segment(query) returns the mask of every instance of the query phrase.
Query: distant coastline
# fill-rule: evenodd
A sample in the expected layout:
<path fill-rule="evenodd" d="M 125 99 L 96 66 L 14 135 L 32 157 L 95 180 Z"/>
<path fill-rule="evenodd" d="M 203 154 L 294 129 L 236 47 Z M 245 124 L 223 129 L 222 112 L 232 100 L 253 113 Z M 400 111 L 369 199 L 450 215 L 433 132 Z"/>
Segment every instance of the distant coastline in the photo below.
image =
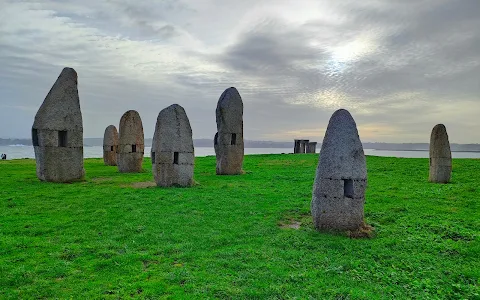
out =
<path fill-rule="evenodd" d="M 369 149 L 387 151 L 429 151 L 429 143 L 377 143 L 365 142 L 363 145 L 365 149 Z M 245 148 L 288 148 L 293 149 L 293 140 L 290 142 L 262 141 L 245 140 Z M 451 143 L 451 150 L 454 152 L 480 152 L 480 144 L 459 144 Z M 0 138 L 0 146 L 31 146 L 32 144 L 30 139 L 4 139 Z M 103 138 L 84 138 L 84 147 L 95 146 L 103 146 Z M 194 147 L 213 147 L 213 140 L 209 139 L 194 139 Z M 153 139 L 149 138 L 145 140 L 145 146 L 150 148 L 152 140 Z M 317 143 L 317 153 L 321 146 L 321 143 Z"/>

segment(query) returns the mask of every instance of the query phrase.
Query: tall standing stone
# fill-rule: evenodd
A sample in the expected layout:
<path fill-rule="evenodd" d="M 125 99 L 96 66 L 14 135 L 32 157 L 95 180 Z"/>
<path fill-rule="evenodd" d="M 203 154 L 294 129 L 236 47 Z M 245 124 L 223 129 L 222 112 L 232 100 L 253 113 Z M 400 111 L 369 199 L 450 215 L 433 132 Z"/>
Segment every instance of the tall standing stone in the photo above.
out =
<path fill-rule="evenodd" d="M 142 172 L 142 165 L 144 154 L 144 134 L 142 121 L 138 112 L 134 110 L 129 110 L 121 117 L 119 128 L 119 144 L 117 152 L 117 163 L 119 172 L 125 173 L 126 172 Z"/>
<path fill-rule="evenodd" d="M 365 192 L 367 180 L 366 162 L 362 144 L 359 137 L 355 121 L 347 110 L 340 109 L 333 114 L 328 125 L 321 148 L 319 162 L 314 183 L 311 207 L 314 225 L 319 230 L 327 229 L 342 230 L 353 230 L 361 228 L 364 223 L 364 212 Z"/>
<path fill-rule="evenodd" d="M 37 176 L 41 181 L 58 182 L 69 182 L 80 179 L 85 175 L 83 160 L 83 132 L 82 117 L 77 86 L 77 74 L 75 70 L 71 68 L 64 68 L 40 107 L 36 115 L 32 128 L 32 141 L 34 148 L 36 163 L 36 170 Z"/>
<path fill-rule="evenodd" d="M 114 166 L 118 165 L 117 164 L 117 151 L 119 142 L 118 133 L 116 127 L 113 125 L 109 125 L 105 130 L 104 134 L 103 145 L 103 156 L 105 165 Z"/>
<path fill-rule="evenodd" d="M 430 158 L 429 179 L 430 182 L 439 183 L 447 183 L 450 181 L 452 168 L 452 160 L 450 146 L 446 128 L 443 124 L 437 124 L 433 129 L 431 133 L 429 154 Z"/>
<path fill-rule="evenodd" d="M 214 145 L 216 156 L 216 175 L 233 175 L 242 174 L 242 169 L 244 154 L 243 121 L 243 103 L 240 95 L 236 88 L 232 87 L 225 90 L 219 99 L 216 110 L 216 114 L 217 132 L 214 139 Z"/>
<path fill-rule="evenodd" d="M 183 108 L 179 104 L 174 104 L 160 111 L 158 116 L 152 143 L 151 155 L 152 161 L 152 170 L 156 184 L 161 187 L 176 186 L 183 186 L 185 187 L 193 185 L 194 159 L 194 149 L 192 135 L 192 131 L 189 120 Z"/>

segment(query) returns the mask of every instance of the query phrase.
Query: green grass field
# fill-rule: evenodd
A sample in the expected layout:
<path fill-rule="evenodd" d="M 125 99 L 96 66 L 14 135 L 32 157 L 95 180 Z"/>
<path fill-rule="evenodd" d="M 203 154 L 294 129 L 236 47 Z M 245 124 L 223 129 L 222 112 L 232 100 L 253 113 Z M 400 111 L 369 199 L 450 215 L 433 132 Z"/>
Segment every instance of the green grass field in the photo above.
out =
<path fill-rule="evenodd" d="M 419 298 L 480 299 L 480 160 L 458 159 L 453 161 L 452 184 L 428 184 L 428 159 L 414 159 L 367 157 L 368 185 L 365 210 L 366 222 L 375 227 L 375 236 L 370 239 L 352 239 L 345 235 L 321 233 L 314 230 L 310 214 L 311 191 L 319 155 L 305 154 L 301 155 L 253 155 L 245 157 L 244 168 L 247 174 L 240 176 L 215 176 L 215 157 L 196 158 L 195 178 L 198 184 L 191 188 L 159 188 L 152 186 L 153 178 L 149 159 L 145 158 L 143 174 L 120 174 L 115 167 L 104 166 L 102 159 L 85 159 L 86 181 L 69 184 L 41 183 L 35 176 L 35 160 L 0 161 L 0 298 L 151 298 L 202 299 L 206 298 L 237 299 L 394 299 Z"/>

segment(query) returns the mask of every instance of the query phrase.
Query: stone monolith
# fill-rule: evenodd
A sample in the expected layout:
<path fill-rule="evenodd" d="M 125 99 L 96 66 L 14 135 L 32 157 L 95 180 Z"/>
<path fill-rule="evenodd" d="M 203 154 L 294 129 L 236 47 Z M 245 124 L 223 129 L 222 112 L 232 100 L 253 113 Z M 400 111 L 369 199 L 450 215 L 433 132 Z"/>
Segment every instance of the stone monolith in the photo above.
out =
<path fill-rule="evenodd" d="M 112 166 L 116 166 L 117 164 L 117 152 L 119 141 L 117 128 L 113 125 L 109 125 L 105 130 L 104 134 L 103 145 L 103 152 L 104 164 L 107 165 Z"/>
<path fill-rule="evenodd" d="M 32 143 L 34 147 L 36 162 L 36 170 L 37 176 L 41 181 L 58 182 L 69 182 L 83 178 L 85 173 L 83 162 L 83 132 L 82 117 L 77 86 L 77 74 L 75 70 L 71 68 L 64 68 L 40 107 L 36 115 L 32 128 Z"/>
<path fill-rule="evenodd" d="M 367 180 L 366 162 L 362 144 L 359 137 L 355 121 L 347 110 L 341 109 L 335 112 L 330 119 L 321 148 L 313 189 L 311 208 L 314 226 L 319 230 L 353 230 L 361 228 L 364 223 L 364 212 L 365 192 Z"/>
<path fill-rule="evenodd" d="M 214 145 L 216 156 L 216 175 L 233 175 L 242 174 L 242 168 L 244 156 L 243 120 L 243 103 L 240 95 L 236 88 L 232 87 L 225 90 L 219 99 L 216 110 L 216 114 L 217 132 L 214 138 Z"/>
<path fill-rule="evenodd" d="M 142 165 L 144 154 L 144 134 L 142 121 L 138 112 L 134 110 L 128 110 L 121 118 L 119 128 L 119 143 L 117 153 L 117 164 L 119 172 L 125 173 L 128 172 L 142 172 Z"/>
<path fill-rule="evenodd" d="M 194 159 L 194 149 L 192 135 L 192 131 L 189 120 L 183 107 L 177 104 L 173 104 L 160 112 L 158 116 L 152 143 L 151 153 L 152 165 L 152 170 L 156 184 L 161 187 L 176 186 L 181 186 L 185 187 L 193 185 Z"/>
<path fill-rule="evenodd" d="M 437 124 L 433 129 L 431 133 L 429 155 L 430 159 L 429 178 L 429 182 L 440 183 L 447 183 L 450 181 L 452 168 L 452 160 L 450 146 L 447 132 L 446 127 L 442 124 Z"/>

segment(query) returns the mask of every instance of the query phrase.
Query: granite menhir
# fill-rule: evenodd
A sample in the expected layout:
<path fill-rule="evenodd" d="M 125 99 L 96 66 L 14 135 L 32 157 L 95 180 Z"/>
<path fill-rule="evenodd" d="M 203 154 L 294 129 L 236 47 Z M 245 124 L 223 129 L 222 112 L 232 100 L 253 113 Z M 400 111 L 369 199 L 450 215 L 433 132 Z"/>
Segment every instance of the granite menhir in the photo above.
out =
<path fill-rule="evenodd" d="M 176 186 L 180 186 L 187 187 L 193 185 L 194 161 L 194 149 L 192 135 L 192 131 L 189 120 L 183 107 L 177 104 L 173 104 L 160 112 L 157 119 L 154 136 L 153 136 L 151 152 L 152 170 L 156 184 L 161 187 Z"/>
<path fill-rule="evenodd" d="M 109 125 L 105 130 L 104 134 L 103 145 L 103 156 L 105 165 L 114 166 L 118 165 L 117 164 L 117 151 L 119 143 L 118 132 L 115 126 L 113 125 Z"/>
<path fill-rule="evenodd" d="M 216 175 L 235 175 L 242 174 L 242 168 L 244 156 L 243 120 L 243 103 L 240 95 L 236 88 L 232 87 L 225 90 L 219 99 L 216 110 L 216 114 L 217 132 L 214 138 L 214 147 L 216 155 Z"/>
<path fill-rule="evenodd" d="M 144 134 L 142 121 L 138 112 L 134 110 L 128 110 L 121 118 L 119 128 L 119 143 L 117 153 L 117 164 L 119 172 L 125 173 L 128 172 L 142 172 L 142 165 L 144 154 Z"/>
<path fill-rule="evenodd" d="M 32 143 L 34 147 L 36 162 L 36 170 L 37 176 L 41 181 L 58 182 L 71 182 L 82 178 L 85 174 L 83 160 L 83 132 L 82 117 L 77 86 L 77 74 L 75 70 L 71 68 L 64 68 L 40 107 L 36 115 L 32 128 Z"/>
<path fill-rule="evenodd" d="M 359 137 L 355 121 L 347 110 L 341 108 L 333 114 L 328 125 L 321 148 L 313 189 L 311 208 L 314 226 L 319 230 L 353 230 L 360 229 L 364 223 L 364 213 L 365 191 L 367 183 L 367 177 L 366 162 L 362 144 Z"/>
<path fill-rule="evenodd" d="M 450 181 L 452 168 L 452 160 L 450 146 L 446 128 L 443 124 L 437 124 L 433 129 L 431 133 L 429 154 L 430 158 L 429 179 L 430 182 L 439 183 L 447 183 Z"/>

